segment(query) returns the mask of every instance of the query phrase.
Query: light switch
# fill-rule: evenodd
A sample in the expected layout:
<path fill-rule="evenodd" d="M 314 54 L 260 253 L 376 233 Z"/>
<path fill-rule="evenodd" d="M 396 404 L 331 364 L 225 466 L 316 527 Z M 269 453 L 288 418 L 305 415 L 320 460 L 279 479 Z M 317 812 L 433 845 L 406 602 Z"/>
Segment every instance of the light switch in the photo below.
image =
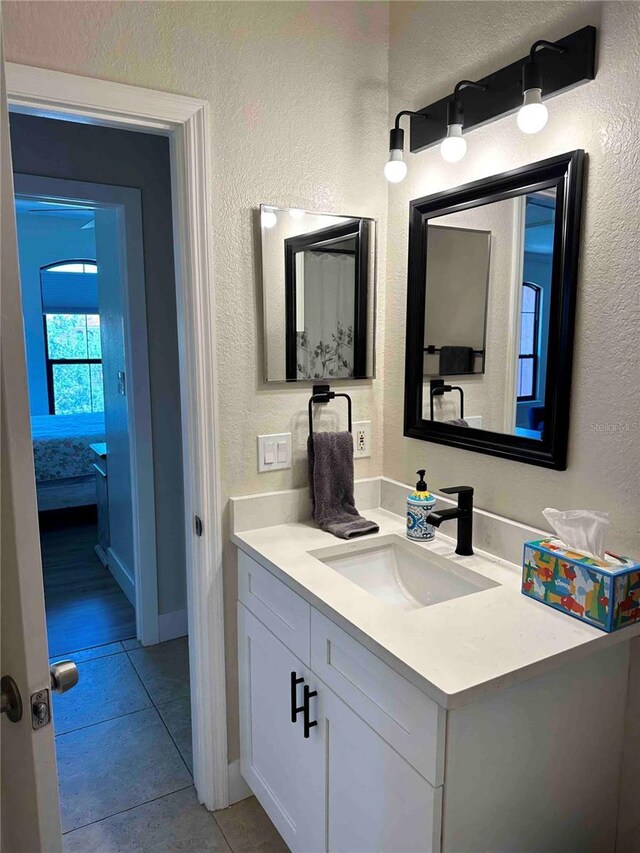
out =
<path fill-rule="evenodd" d="M 263 461 L 265 465 L 272 465 L 275 461 L 275 453 L 274 444 L 273 440 L 269 440 L 264 443 L 263 457 Z"/>
<path fill-rule="evenodd" d="M 261 472 L 291 468 L 292 460 L 292 440 L 291 433 L 286 434 L 264 435 L 257 436 L 258 456 L 258 471 Z"/>

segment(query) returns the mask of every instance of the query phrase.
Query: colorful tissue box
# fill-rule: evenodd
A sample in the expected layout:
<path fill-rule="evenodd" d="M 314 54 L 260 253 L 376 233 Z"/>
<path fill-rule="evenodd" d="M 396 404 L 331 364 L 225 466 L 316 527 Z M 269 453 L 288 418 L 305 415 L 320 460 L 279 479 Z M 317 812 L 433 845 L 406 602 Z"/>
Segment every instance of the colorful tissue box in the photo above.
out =
<path fill-rule="evenodd" d="M 619 558 L 625 562 L 618 566 L 562 548 L 552 538 L 524 543 L 522 593 L 605 631 L 610 632 L 640 621 L 640 562 L 627 558 Z"/>

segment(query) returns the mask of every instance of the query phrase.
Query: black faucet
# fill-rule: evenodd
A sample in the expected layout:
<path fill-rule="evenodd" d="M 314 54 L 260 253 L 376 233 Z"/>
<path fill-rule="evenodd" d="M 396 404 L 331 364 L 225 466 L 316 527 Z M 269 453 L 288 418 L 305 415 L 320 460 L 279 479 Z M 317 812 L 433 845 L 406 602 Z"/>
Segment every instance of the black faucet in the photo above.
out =
<path fill-rule="evenodd" d="M 458 507 L 435 511 L 428 514 L 426 522 L 438 528 L 443 521 L 458 519 L 456 555 L 469 556 L 474 554 L 472 543 L 473 519 L 473 500 L 474 488 L 469 486 L 458 486 L 440 489 L 444 494 L 458 494 Z"/>

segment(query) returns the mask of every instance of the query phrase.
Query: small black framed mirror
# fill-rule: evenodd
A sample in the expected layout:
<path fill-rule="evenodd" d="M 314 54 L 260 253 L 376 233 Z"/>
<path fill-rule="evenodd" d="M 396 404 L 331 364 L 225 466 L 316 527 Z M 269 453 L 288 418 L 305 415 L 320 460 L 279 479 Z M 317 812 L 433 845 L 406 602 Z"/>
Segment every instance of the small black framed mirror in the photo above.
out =
<path fill-rule="evenodd" d="M 566 470 L 577 272 L 585 153 L 578 150 L 410 202 L 406 346 L 404 435 L 558 470 Z"/>

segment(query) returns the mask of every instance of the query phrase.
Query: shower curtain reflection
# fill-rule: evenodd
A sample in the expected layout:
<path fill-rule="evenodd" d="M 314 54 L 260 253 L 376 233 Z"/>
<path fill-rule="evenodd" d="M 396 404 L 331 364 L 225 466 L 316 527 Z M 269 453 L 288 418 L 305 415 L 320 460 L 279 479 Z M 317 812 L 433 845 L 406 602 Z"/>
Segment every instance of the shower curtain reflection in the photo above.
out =
<path fill-rule="evenodd" d="M 329 377 L 346 378 L 354 375 L 353 329 L 355 306 L 355 254 L 339 252 L 311 250 L 303 252 L 301 268 L 302 280 L 297 289 L 296 322 L 297 364 L 297 379 L 309 379 Z"/>

